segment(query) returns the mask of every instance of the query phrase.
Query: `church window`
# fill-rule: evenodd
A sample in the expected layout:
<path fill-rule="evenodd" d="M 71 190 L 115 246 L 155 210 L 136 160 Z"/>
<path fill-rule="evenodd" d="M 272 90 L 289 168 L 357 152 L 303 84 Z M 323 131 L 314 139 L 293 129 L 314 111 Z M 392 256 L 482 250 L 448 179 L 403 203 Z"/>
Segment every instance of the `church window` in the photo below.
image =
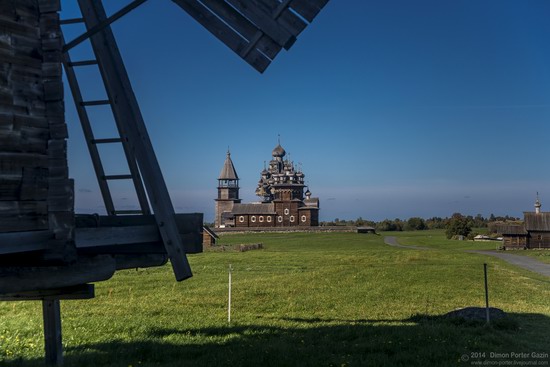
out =
<path fill-rule="evenodd" d="M 289 215 L 289 209 L 287 208 L 284 209 L 284 214 L 287 215 Z"/>
<path fill-rule="evenodd" d="M 239 218 L 239 222 L 243 223 L 245 219 L 244 216 L 240 216 Z"/>
<path fill-rule="evenodd" d="M 290 216 L 289 220 L 290 218 L 290 222 L 294 222 L 295 221 L 295 217 L 294 216 Z"/>
<path fill-rule="evenodd" d="M 280 223 L 283 221 L 283 217 L 282 216 L 278 216 L 277 221 L 278 219 L 279 224 Z"/>
<path fill-rule="evenodd" d="M 307 220 L 307 218 L 304 214 L 303 216 L 302 214 L 301 219 L 302 222 L 306 222 Z"/>
<path fill-rule="evenodd" d="M 256 216 L 252 216 L 251 219 L 252 222 L 256 222 Z"/>
<path fill-rule="evenodd" d="M 264 222 L 264 217 L 263 216 L 259 216 L 259 222 Z"/>

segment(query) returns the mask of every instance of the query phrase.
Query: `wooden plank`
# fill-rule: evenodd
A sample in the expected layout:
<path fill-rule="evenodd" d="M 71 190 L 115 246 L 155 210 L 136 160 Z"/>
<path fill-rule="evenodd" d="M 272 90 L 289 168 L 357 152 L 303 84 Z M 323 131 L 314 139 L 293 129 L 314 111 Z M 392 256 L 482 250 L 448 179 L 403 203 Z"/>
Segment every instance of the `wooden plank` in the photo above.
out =
<path fill-rule="evenodd" d="M 45 201 L 0 201 L 0 232 L 18 232 L 28 230 L 44 230 L 48 229 L 47 204 Z"/>
<path fill-rule="evenodd" d="M 172 0 L 177 4 L 227 46 L 240 55 L 247 47 L 249 42 L 239 35 L 230 27 L 196 0 Z M 254 48 L 243 59 L 262 74 L 269 65 L 271 60 Z"/>
<path fill-rule="evenodd" d="M 152 224 L 153 225 L 141 226 L 119 227 L 78 228 L 75 229 L 75 243 L 77 248 L 81 249 L 89 247 L 108 246 L 130 244 L 135 244 L 153 242 L 161 242 L 161 238 L 157 226 Z"/>
<path fill-rule="evenodd" d="M 233 6 L 259 28 L 262 32 L 266 34 L 281 46 L 287 48 L 295 42 L 295 37 L 286 30 L 279 26 L 275 20 L 259 6 L 257 1 L 253 0 L 225 0 Z"/>
<path fill-rule="evenodd" d="M 74 180 L 70 179 L 49 179 L 49 186 L 48 197 L 47 201 L 49 210 L 52 211 L 65 212 L 63 211 L 72 212 L 74 207 Z M 61 165 L 67 165 L 62 163 L 61 163 Z"/>
<path fill-rule="evenodd" d="M 48 248 L 48 241 L 53 238 L 53 233 L 47 229 L 42 231 L 30 231 L 22 232 L 0 233 L 0 254 L 20 253 L 24 252 L 42 250 Z"/>
<path fill-rule="evenodd" d="M 304 21 L 293 12 L 289 10 L 289 6 L 290 0 L 285 0 L 281 2 L 277 0 L 256 0 L 254 4 L 261 8 L 275 20 L 278 24 L 284 28 L 291 34 L 296 37 L 304 30 L 307 25 Z"/>
<path fill-rule="evenodd" d="M 15 129 L 7 133 L 0 133 L 0 145 L 5 152 L 17 152 L 36 153 L 43 154 L 47 153 L 47 140 L 49 136 L 49 131 L 46 129 L 41 129 L 25 127 L 21 127 L 16 130 Z"/>
<path fill-rule="evenodd" d="M 311 23 L 320 11 L 328 2 L 328 0 L 292 0 L 289 6 L 309 22 Z"/>
<path fill-rule="evenodd" d="M 106 280 L 112 277 L 116 269 L 116 263 L 112 256 L 106 255 L 98 255 L 100 256 L 88 257 L 80 256 L 76 262 L 67 265 L 34 267 L 4 267 L 0 268 L 0 294 L 13 293 L 61 288 L 92 282 L 96 282 Z"/>
<path fill-rule="evenodd" d="M 95 295 L 95 288 L 93 284 L 81 284 L 73 286 L 62 288 L 43 290 L 24 292 L 20 292 L 5 294 L 0 294 L 0 301 L 26 301 L 49 300 L 57 299 L 60 300 L 75 300 L 92 299 Z"/>
<path fill-rule="evenodd" d="M 0 172 L 12 171 L 14 169 L 18 169 L 21 167 L 35 167 L 48 168 L 48 159 L 47 155 L 35 153 L 13 152 L 0 152 Z"/>
<path fill-rule="evenodd" d="M 63 100 L 64 95 L 63 84 L 61 80 L 57 80 L 51 81 L 46 81 L 43 83 L 44 93 L 44 100 L 47 101 L 52 101 Z"/>
<path fill-rule="evenodd" d="M 89 253 L 143 253 L 149 251 L 153 253 L 166 253 L 163 247 L 156 245 L 163 242 L 153 215 L 138 216 L 112 216 L 76 215 L 75 243 L 79 251 L 85 250 Z M 201 231 L 203 214 L 195 213 L 193 214 L 176 214 L 175 218 L 179 234 L 186 253 L 202 253 Z"/>
<path fill-rule="evenodd" d="M 61 4 L 60 0 L 38 0 L 39 7 L 40 13 L 56 12 L 61 10 Z"/>
<path fill-rule="evenodd" d="M 36 38 L 39 38 L 40 35 L 39 28 L 22 22 L 13 21 L 5 18 L 0 18 L 0 33 L 14 34 Z"/>
<path fill-rule="evenodd" d="M 23 167 L 22 176 L 19 193 L 19 200 L 28 201 L 40 201 L 47 200 L 48 196 L 48 170 L 44 168 L 34 167 L 33 168 L 27 167 Z"/>
<path fill-rule="evenodd" d="M 116 262 L 117 270 L 130 269 L 152 267 L 161 266 L 165 264 L 168 260 L 168 256 L 165 254 L 161 255 L 155 254 L 143 254 L 141 255 L 132 254 L 128 255 L 114 255 L 115 260 Z"/>
<path fill-rule="evenodd" d="M 227 4 L 226 2 L 217 0 L 203 0 L 202 3 L 208 7 L 213 12 L 223 19 L 226 23 L 230 25 L 250 43 L 254 38 L 259 29 L 232 7 Z M 254 47 L 271 59 L 275 57 L 281 49 L 282 47 L 279 45 L 269 37 L 262 33 L 261 38 L 255 43 Z"/>

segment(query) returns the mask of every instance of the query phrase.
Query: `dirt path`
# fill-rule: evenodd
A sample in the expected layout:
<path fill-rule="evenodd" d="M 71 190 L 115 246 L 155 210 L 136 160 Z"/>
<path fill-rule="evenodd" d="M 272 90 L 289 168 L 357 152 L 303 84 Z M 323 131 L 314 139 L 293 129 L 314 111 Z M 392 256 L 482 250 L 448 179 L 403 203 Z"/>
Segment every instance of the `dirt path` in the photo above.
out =
<path fill-rule="evenodd" d="M 499 258 L 509 263 L 522 268 L 545 276 L 550 277 L 550 264 L 544 263 L 527 256 L 516 255 L 503 252 L 499 252 L 486 250 L 469 250 L 468 253 L 473 253 L 491 256 Z M 412 249 L 423 250 L 431 250 L 427 247 L 413 246 L 407 246 L 399 244 L 396 237 L 392 236 L 383 237 L 385 244 L 395 247 Z"/>
<path fill-rule="evenodd" d="M 411 249 L 424 250 L 431 250 L 431 248 L 425 247 L 415 246 L 409 245 L 411 246 L 407 246 L 399 244 L 396 237 L 392 236 L 386 236 L 388 237 L 384 237 L 384 240 L 385 244 L 395 247 Z"/>
<path fill-rule="evenodd" d="M 512 264 L 531 271 L 545 276 L 550 277 L 550 264 L 544 263 L 530 257 L 526 256 L 516 255 L 503 252 L 476 250 L 466 251 L 468 252 L 492 256 L 499 258 L 508 262 Z"/>

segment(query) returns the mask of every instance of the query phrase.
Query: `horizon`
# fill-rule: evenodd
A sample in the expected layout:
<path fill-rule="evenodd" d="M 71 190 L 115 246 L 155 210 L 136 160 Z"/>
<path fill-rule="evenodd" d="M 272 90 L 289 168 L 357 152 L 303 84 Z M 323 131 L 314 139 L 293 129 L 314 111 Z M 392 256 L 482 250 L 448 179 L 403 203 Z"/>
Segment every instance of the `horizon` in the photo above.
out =
<path fill-rule="evenodd" d="M 550 49 L 545 45 L 550 37 L 550 3 L 543 0 L 524 2 L 492 0 L 481 2 L 440 3 L 436 0 L 411 2 L 395 1 L 346 4 L 330 1 L 288 52 L 283 50 L 264 74 L 259 74 L 172 2 L 150 2 L 142 5 L 112 25 L 145 120 L 175 208 L 177 212 L 203 212 L 205 222 L 213 222 L 217 180 L 228 146 L 240 180 L 242 202 L 258 201 L 253 191 L 280 133 L 281 144 L 296 163 L 300 163 L 313 196 L 320 197 L 320 221 L 361 218 L 372 220 L 418 217 L 448 217 L 455 213 L 522 217 L 522 212 L 531 210 L 537 191 L 544 209 L 547 197 L 550 206 L 550 171 L 543 165 L 550 155 L 550 147 L 543 138 L 550 135 Z M 70 93 L 66 85 L 66 118 L 69 125 L 69 176 L 75 179 L 75 211 L 102 214 L 101 199 Z M 98 74 L 86 70 L 78 77 L 86 96 L 102 98 L 101 88 L 92 85 Z M 136 207 L 132 193 L 122 187 L 112 187 L 117 202 L 124 208 Z M 115 158 L 117 151 L 110 151 L 109 173 L 120 174 L 125 163 Z M 75 3 L 64 0 L 62 18 L 78 16 Z M 85 59 L 89 52 L 83 44 L 71 52 L 73 59 Z M 109 15 L 119 9 L 126 1 L 114 0 L 105 3 Z M 67 40 L 82 32 L 74 26 L 64 26 Z M 113 128 L 99 127 L 102 137 L 108 137 Z M 105 112 L 97 111 L 97 117 L 109 121 Z"/>

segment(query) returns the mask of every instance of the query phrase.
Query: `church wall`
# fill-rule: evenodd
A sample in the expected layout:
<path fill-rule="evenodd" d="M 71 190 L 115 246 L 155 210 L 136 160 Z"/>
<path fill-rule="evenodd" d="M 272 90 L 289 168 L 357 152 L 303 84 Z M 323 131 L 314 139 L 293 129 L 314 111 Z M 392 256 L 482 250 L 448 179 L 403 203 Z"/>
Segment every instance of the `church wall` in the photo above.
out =
<path fill-rule="evenodd" d="M 277 214 L 277 222 L 276 226 L 280 227 L 297 226 L 299 225 L 299 210 L 298 212 L 299 203 L 295 201 L 275 201 L 275 211 Z"/>
<path fill-rule="evenodd" d="M 311 226 L 312 221 L 311 220 L 311 210 L 300 210 L 299 213 L 299 225 L 302 226 Z"/>
<path fill-rule="evenodd" d="M 241 214 L 235 216 L 235 226 L 238 227 L 266 227 L 266 228 L 275 226 L 275 215 Z"/>
<path fill-rule="evenodd" d="M 223 224 L 222 221 L 221 217 L 223 212 L 231 212 L 233 208 L 234 204 L 234 201 L 228 200 L 227 201 L 223 200 L 217 200 L 216 203 L 216 207 L 215 211 L 216 215 L 215 220 L 215 227 L 219 227 Z"/>

